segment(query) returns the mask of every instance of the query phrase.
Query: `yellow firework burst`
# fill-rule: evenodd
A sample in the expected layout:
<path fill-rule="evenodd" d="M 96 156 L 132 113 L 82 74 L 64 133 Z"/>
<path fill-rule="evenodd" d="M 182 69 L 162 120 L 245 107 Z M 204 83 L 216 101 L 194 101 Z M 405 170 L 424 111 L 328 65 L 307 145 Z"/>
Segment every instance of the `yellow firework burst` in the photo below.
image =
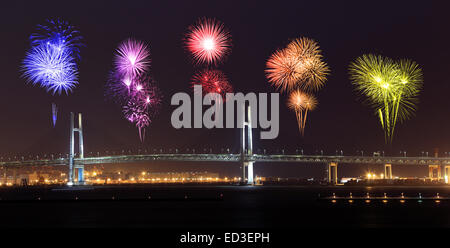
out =
<path fill-rule="evenodd" d="M 369 54 L 360 57 L 350 64 L 350 78 L 356 89 L 360 94 L 366 96 L 368 101 L 374 108 L 385 133 L 385 138 L 386 142 L 392 143 L 395 127 L 398 120 L 403 121 L 411 117 L 416 110 L 417 98 L 422 88 L 423 82 L 422 72 L 419 66 L 414 62 L 410 60 L 401 60 L 396 62 L 389 58 Z"/>

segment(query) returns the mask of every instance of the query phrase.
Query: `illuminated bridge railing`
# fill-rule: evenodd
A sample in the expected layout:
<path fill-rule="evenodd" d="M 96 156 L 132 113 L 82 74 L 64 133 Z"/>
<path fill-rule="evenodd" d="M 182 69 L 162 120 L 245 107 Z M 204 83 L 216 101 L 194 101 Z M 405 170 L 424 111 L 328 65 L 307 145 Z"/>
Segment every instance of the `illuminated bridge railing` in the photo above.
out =
<path fill-rule="evenodd" d="M 256 154 L 244 156 L 244 161 L 265 162 L 283 162 L 306 163 L 310 164 L 315 163 L 320 164 L 334 162 L 341 164 L 383 164 L 406 165 L 450 165 L 450 158 L 420 157 L 386 157 L 376 156 L 372 157 L 368 156 L 338 156 L 316 155 L 269 155 Z M 137 163 L 138 162 L 164 161 L 197 162 L 241 162 L 241 154 L 144 154 L 138 155 L 123 155 L 103 156 L 79 158 L 75 158 L 75 164 L 82 164 L 86 165 L 93 164 Z M 68 164 L 68 158 L 59 158 L 55 159 L 43 159 L 12 161 L 1 161 L 0 166 L 14 167 L 15 166 L 55 166 Z"/>
<path fill-rule="evenodd" d="M 114 163 L 130 163 L 135 162 L 158 161 L 182 161 L 187 162 L 191 161 L 196 162 L 238 162 L 240 161 L 240 154 L 151 154 L 149 155 L 124 155 L 112 156 L 96 157 L 92 157 L 81 159 L 75 159 L 75 163 L 80 164 L 91 164 Z"/>
<path fill-rule="evenodd" d="M 326 163 L 333 162 L 345 164 L 384 164 L 407 165 L 446 165 L 450 164 L 450 158 L 420 157 L 387 157 L 375 156 L 371 157 L 367 156 L 337 156 L 315 155 L 262 155 L 256 154 L 252 156 L 252 160 L 256 162 L 286 162 L 309 163 Z"/>

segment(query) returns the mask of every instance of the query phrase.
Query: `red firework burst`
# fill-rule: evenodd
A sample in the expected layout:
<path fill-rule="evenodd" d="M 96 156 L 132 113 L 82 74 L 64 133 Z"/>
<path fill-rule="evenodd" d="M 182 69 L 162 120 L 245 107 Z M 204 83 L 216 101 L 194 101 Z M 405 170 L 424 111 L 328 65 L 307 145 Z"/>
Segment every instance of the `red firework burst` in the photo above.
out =
<path fill-rule="evenodd" d="M 202 85 L 202 91 L 203 95 L 210 93 L 216 93 L 221 95 L 224 102 L 226 101 L 226 93 L 230 93 L 233 91 L 233 87 L 229 82 L 226 76 L 222 71 L 209 69 L 205 69 L 195 74 L 192 80 L 192 88 L 196 85 Z M 199 92 L 194 92 L 197 93 Z"/>
<path fill-rule="evenodd" d="M 231 36 L 222 23 L 213 19 L 207 19 L 205 18 L 200 20 L 195 24 L 190 27 L 186 37 L 186 47 L 191 52 L 194 59 L 198 64 L 203 63 L 212 64 L 216 64 L 223 60 L 226 55 L 231 51 Z"/>

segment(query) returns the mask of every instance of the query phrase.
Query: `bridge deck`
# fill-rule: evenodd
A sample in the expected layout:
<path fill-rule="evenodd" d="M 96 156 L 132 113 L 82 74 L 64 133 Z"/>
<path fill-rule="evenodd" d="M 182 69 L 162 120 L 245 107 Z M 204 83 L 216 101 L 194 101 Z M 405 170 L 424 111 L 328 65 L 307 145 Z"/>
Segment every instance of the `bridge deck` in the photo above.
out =
<path fill-rule="evenodd" d="M 443 158 L 429 157 L 407 157 L 355 156 L 338 156 L 316 155 L 286 155 L 282 154 L 276 155 L 254 154 L 244 156 L 242 161 L 265 162 L 282 162 L 305 163 L 327 163 L 334 162 L 340 164 L 384 164 L 407 165 L 450 165 L 450 157 Z M 86 165 L 93 164 L 128 163 L 140 162 L 159 161 L 204 162 L 241 162 L 241 154 L 139 154 L 137 155 L 124 155 L 104 156 L 79 158 L 75 158 L 75 164 L 82 164 Z M 39 166 L 68 165 L 68 158 L 58 158 L 56 159 L 43 159 L 29 160 L 7 161 L 0 161 L 0 166 Z"/>

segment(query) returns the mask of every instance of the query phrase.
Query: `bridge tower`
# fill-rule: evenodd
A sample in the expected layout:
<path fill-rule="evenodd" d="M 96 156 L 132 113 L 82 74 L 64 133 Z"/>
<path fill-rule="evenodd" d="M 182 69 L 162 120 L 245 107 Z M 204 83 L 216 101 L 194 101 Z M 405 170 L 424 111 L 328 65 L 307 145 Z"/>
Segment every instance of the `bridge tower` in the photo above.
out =
<path fill-rule="evenodd" d="M 78 126 L 79 127 L 75 128 L 75 116 L 73 112 L 70 113 L 70 141 L 69 164 L 69 172 L 68 185 L 73 185 L 75 180 L 74 181 L 76 174 L 78 177 L 77 184 L 84 184 L 84 165 L 74 164 L 75 152 L 75 132 L 78 132 L 79 140 L 78 144 L 79 148 L 79 158 L 84 158 L 83 132 L 82 129 L 82 114 L 78 112 Z"/>
<path fill-rule="evenodd" d="M 393 179 L 392 168 L 392 164 L 385 164 L 384 167 L 384 179 Z"/>
<path fill-rule="evenodd" d="M 338 179 L 337 172 L 338 163 L 334 162 L 330 162 L 329 164 L 328 162 L 328 168 L 327 172 L 328 176 L 328 182 L 334 185 L 336 185 L 338 183 Z"/>
<path fill-rule="evenodd" d="M 440 180 L 441 178 L 441 165 L 429 165 L 429 176 L 430 180 L 436 180 L 434 179 Z M 435 172 L 436 170 L 436 174 Z"/>
<path fill-rule="evenodd" d="M 247 168 L 247 178 L 248 176 L 247 184 L 253 185 L 254 181 L 253 165 L 254 161 L 247 161 L 246 156 L 253 156 L 252 133 L 251 109 L 250 104 L 245 112 L 246 107 L 244 103 L 242 114 L 242 123 L 240 135 L 241 144 L 240 145 L 240 149 L 242 169 L 242 178 L 241 182 L 245 183 L 246 175 L 246 166 Z M 246 135 L 247 136 L 247 144 L 246 142 Z M 246 150 L 246 143 L 248 147 Z M 247 135 L 245 134 L 247 129 Z M 246 119 L 246 114 L 247 116 L 247 122 Z"/>

